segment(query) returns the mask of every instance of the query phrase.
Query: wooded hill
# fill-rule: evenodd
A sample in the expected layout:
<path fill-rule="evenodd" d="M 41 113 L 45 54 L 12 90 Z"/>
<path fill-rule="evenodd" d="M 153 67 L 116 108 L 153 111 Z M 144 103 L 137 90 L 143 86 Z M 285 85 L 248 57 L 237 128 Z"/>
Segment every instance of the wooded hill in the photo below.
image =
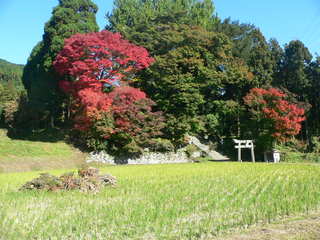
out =
<path fill-rule="evenodd" d="M 11 63 L 3 59 L 0 59 L 0 83 L 4 85 L 8 84 L 12 84 L 18 88 L 20 89 L 23 88 L 23 83 L 22 85 L 21 79 L 23 71 L 24 65 Z"/>

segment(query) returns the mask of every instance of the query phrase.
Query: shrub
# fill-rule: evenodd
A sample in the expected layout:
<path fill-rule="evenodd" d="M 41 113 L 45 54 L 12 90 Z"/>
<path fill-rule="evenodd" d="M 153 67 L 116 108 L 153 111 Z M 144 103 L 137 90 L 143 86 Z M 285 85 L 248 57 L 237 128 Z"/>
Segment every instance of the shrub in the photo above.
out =
<path fill-rule="evenodd" d="M 189 144 L 186 148 L 186 153 L 189 158 L 192 157 L 192 156 L 195 152 L 200 151 L 198 147 L 193 144 Z"/>
<path fill-rule="evenodd" d="M 312 152 L 318 154 L 320 154 L 320 137 L 314 136 L 313 136 L 311 140 L 312 148 Z"/>
<path fill-rule="evenodd" d="M 155 139 L 150 139 L 147 145 L 144 146 L 148 148 L 152 151 L 157 152 L 169 152 L 174 151 L 174 146 L 171 142 L 171 141 L 167 139 L 157 138 L 153 138 Z"/>
<path fill-rule="evenodd" d="M 14 127 L 13 126 L 15 119 L 16 112 L 18 111 L 18 101 L 9 101 L 4 104 L 3 111 L 3 115 L 5 124 L 10 127 Z"/>

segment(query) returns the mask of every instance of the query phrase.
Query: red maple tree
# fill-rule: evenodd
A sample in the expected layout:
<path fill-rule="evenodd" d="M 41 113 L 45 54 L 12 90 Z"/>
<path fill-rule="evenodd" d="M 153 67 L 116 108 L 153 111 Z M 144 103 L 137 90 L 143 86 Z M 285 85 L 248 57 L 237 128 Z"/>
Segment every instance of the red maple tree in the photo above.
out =
<path fill-rule="evenodd" d="M 289 101 L 286 94 L 278 89 L 274 88 L 265 89 L 261 88 L 253 88 L 244 98 L 245 103 L 253 114 L 258 122 L 265 121 L 264 127 L 267 127 L 270 135 L 275 139 L 279 141 L 284 141 L 288 140 L 288 137 L 296 135 L 300 132 L 301 128 L 301 122 L 305 121 L 304 113 L 305 113 L 304 109 L 300 107 L 296 104 Z"/>
<path fill-rule="evenodd" d="M 123 39 L 119 33 L 112 33 L 108 31 L 102 31 L 100 32 L 74 35 L 65 41 L 65 45 L 61 52 L 57 55 L 54 65 L 55 69 L 62 77 L 59 85 L 63 92 L 72 96 L 74 103 L 73 102 L 75 128 L 85 133 L 88 133 L 95 128 L 95 132 L 100 134 L 104 139 L 110 138 L 111 135 L 126 131 L 132 135 L 138 135 L 138 130 L 151 119 L 150 116 L 159 116 L 153 114 L 151 108 L 154 104 L 151 100 L 147 98 L 146 94 L 138 89 L 126 86 L 134 76 L 135 72 L 148 67 L 154 60 L 145 48 L 137 46 Z M 155 122 L 162 120 L 161 116 L 154 118 Z M 146 113 L 143 118 L 139 115 L 139 111 Z M 159 133 L 158 128 L 153 134 L 155 135 Z M 108 126 L 100 127 L 106 125 L 108 121 Z M 140 118 L 138 120 L 133 117 Z"/>

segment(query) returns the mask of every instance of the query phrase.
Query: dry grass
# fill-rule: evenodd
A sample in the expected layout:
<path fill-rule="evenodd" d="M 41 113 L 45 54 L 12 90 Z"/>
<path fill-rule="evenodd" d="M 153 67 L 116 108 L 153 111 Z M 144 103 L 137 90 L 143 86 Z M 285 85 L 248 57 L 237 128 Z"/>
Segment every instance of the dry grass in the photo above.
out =
<path fill-rule="evenodd" d="M 213 240 L 320 240 L 320 212 L 316 212 L 308 215 L 303 215 L 296 217 L 286 218 L 277 222 L 273 224 L 269 224 L 262 226 L 258 226 L 250 227 L 248 230 L 236 233 L 230 234 L 231 235 L 212 239 Z"/>

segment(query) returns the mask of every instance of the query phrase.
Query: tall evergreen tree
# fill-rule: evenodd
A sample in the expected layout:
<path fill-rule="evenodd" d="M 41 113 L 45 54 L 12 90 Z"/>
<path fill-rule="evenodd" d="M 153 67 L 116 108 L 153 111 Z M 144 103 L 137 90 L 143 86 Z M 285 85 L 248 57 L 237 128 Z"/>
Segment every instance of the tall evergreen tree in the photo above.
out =
<path fill-rule="evenodd" d="M 310 81 L 307 93 L 308 101 L 311 105 L 312 106 L 307 116 L 307 120 L 309 124 L 308 126 L 309 128 L 309 135 L 318 136 L 320 135 L 320 90 L 319 92 L 320 86 L 320 57 L 318 56 L 315 60 L 311 62 L 308 68 L 308 78 Z"/>
<path fill-rule="evenodd" d="M 238 57 L 244 60 L 249 67 L 250 71 L 253 73 L 255 85 L 257 87 L 262 87 L 260 86 L 271 84 L 272 81 L 274 68 L 276 64 L 269 47 L 268 43 L 263 35 L 259 29 L 255 26 L 251 24 L 245 24 L 238 21 L 232 21 L 229 17 L 223 21 L 219 21 L 214 27 L 215 31 L 223 33 L 229 37 L 233 43 L 232 51 L 234 56 Z"/>
<path fill-rule="evenodd" d="M 276 39 L 272 38 L 271 40 L 270 38 L 269 44 L 268 42 L 270 53 L 271 51 L 271 56 L 273 64 L 273 74 L 272 79 L 273 83 L 272 84 L 275 82 L 278 82 L 280 78 L 280 73 L 283 61 L 284 55 L 284 51 Z"/>
<path fill-rule="evenodd" d="M 39 119 L 47 121 L 50 119 L 51 125 L 53 125 L 53 121 L 59 114 L 61 107 L 61 97 L 58 88 L 58 78 L 53 69 L 52 64 L 58 52 L 62 49 L 65 39 L 76 33 L 85 33 L 98 31 L 98 26 L 96 22 L 95 15 L 98 9 L 96 5 L 90 0 L 59 0 L 59 5 L 53 9 L 52 16 L 50 20 L 45 24 L 44 33 L 42 41 L 37 44 L 32 51 L 24 70 L 23 77 L 23 82 L 28 92 L 29 102 L 34 114 L 38 114 Z"/>
<path fill-rule="evenodd" d="M 282 62 L 280 78 L 276 84 L 281 87 L 285 87 L 287 89 L 291 92 L 297 94 L 300 101 L 305 101 L 307 100 L 305 95 L 308 87 L 311 85 L 310 80 L 308 77 L 307 72 L 308 66 L 311 62 L 312 56 L 308 49 L 302 42 L 298 40 L 294 40 L 285 46 L 284 53 L 283 62 Z"/>
<path fill-rule="evenodd" d="M 312 56 L 308 49 L 300 40 L 294 40 L 285 45 L 282 60 L 280 64 L 280 70 L 277 76 L 274 80 L 274 85 L 278 87 L 287 89 L 290 92 L 296 95 L 296 99 L 302 104 L 303 103 L 307 111 L 310 107 L 310 103 L 312 102 L 309 90 L 312 85 L 312 80 L 310 76 L 310 64 L 312 60 Z M 312 131 L 312 124 L 311 117 L 312 113 L 307 112 L 307 117 L 303 124 L 301 133 L 303 138 L 307 140 L 310 139 Z"/>

